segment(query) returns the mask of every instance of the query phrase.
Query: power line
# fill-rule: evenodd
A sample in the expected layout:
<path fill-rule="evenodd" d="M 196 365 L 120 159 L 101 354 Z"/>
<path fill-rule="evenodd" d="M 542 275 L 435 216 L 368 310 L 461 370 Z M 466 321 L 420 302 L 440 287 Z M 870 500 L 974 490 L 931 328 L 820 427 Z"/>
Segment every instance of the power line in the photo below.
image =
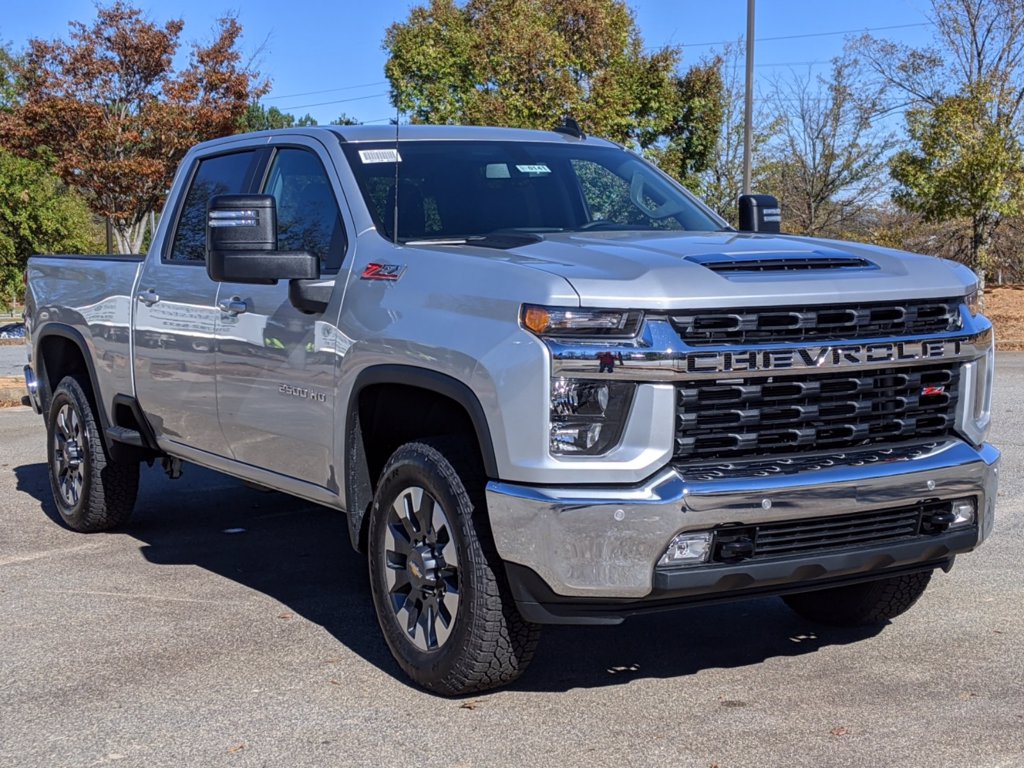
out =
<path fill-rule="evenodd" d="M 877 27 L 802 34 L 759 38 L 755 38 L 755 42 L 766 42 L 829 36 L 900 29 L 927 26 L 932 26 L 934 22 L 922 22 L 918 23 Z M 721 41 L 696 43 L 683 43 L 683 48 L 706 47 L 731 44 L 737 40 L 725 40 Z"/>
<path fill-rule="evenodd" d="M 264 98 L 264 101 L 294 98 L 305 96 L 316 95 L 341 91 L 352 90 L 367 87 L 377 86 L 386 84 L 389 81 L 377 81 L 375 82 L 341 87 L 323 90 L 282 95 L 268 96 Z"/>
<path fill-rule="evenodd" d="M 378 98 L 390 95 L 386 92 L 382 92 L 363 96 L 329 101 L 323 102 L 281 107 L 282 110 L 290 111 L 335 104 Z"/>

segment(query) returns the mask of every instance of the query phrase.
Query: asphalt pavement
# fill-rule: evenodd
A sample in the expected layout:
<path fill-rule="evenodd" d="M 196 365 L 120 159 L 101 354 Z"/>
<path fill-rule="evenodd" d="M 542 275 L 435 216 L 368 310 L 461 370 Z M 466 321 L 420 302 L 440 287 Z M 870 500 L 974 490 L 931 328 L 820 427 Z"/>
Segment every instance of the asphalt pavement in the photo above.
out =
<path fill-rule="evenodd" d="M 43 420 L 23 407 L 0 411 L 0 766 L 387 766 L 647 766 L 722 768 L 791 766 L 1024 767 L 1024 577 L 1021 548 L 1024 531 L 1024 354 L 999 356 L 993 441 L 1004 450 L 996 532 L 978 552 L 961 557 L 950 574 L 938 573 L 918 605 L 883 628 L 863 631 L 829 629 L 795 617 L 775 598 L 637 618 L 617 627 L 548 627 L 531 670 L 513 688 L 457 700 L 439 699 L 408 686 L 383 644 L 374 619 L 363 558 L 350 551 L 343 515 L 190 466 L 179 481 L 169 481 L 158 469 L 146 470 L 135 514 L 123 532 L 88 536 L 72 533 L 57 523 L 46 476 Z"/>
<path fill-rule="evenodd" d="M 0 378 L 9 377 L 21 377 L 23 374 L 23 368 L 27 361 L 25 344 L 0 344 Z"/>

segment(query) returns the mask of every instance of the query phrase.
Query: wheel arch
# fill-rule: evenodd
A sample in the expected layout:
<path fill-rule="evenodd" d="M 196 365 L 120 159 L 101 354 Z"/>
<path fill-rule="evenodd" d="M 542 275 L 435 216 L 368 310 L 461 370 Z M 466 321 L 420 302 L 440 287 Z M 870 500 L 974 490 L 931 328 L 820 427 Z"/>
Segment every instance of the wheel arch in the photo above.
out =
<path fill-rule="evenodd" d="M 398 364 L 384 364 L 365 368 L 357 376 L 348 400 L 345 427 L 345 495 L 351 541 L 356 550 L 365 551 L 367 515 L 380 471 L 394 449 L 408 440 L 463 433 L 474 441 L 486 476 L 492 478 L 499 476 L 490 431 L 483 407 L 470 387 L 451 376 L 425 368 Z M 400 424 L 396 430 L 394 420 L 404 411 L 393 408 L 396 403 L 415 415 L 415 424 Z"/>
<path fill-rule="evenodd" d="M 105 408 L 100 407 L 98 380 L 92 358 L 88 353 L 88 345 L 83 335 L 76 328 L 60 323 L 48 323 L 34 337 L 36 375 L 40 385 L 40 398 L 44 415 L 48 411 L 50 399 L 61 380 L 68 375 L 84 375 L 88 380 L 89 387 L 86 393 L 100 420 L 105 433 L 111 423 Z"/>

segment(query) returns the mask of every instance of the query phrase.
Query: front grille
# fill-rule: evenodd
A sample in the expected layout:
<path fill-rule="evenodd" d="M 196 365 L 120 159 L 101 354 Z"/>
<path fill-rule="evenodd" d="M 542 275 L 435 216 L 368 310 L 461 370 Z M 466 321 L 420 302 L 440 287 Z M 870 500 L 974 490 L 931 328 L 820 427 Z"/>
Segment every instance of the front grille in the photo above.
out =
<path fill-rule="evenodd" d="M 954 427 L 959 384 L 959 366 L 939 365 L 910 369 L 891 368 L 867 372 L 815 374 L 792 378 L 774 376 L 682 382 L 676 386 L 677 400 L 674 459 L 692 462 L 848 449 L 883 442 L 888 444 L 915 439 L 933 439 L 950 434 Z"/>
<path fill-rule="evenodd" d="M 767 523 L 751 526 L 722 528 L 715 532 L 715 560 L 730 562 L 728 544 L 741 540 L 744 544 L 743 559 L 786 557 L 825 550 L 867 545 L 926 535 L 933 535 L 945 532 L 952 506 L 950 501 L 931 500 L 907 506 L 839 516 Z"/>
<path fill-rule="evenodd" d="M 869 338 L 917 336 L 958 330 L 961 326 L 959 307 L 962 299 L 953 298 L 893 304 L 846 304 L 740 310 L 697 310 L 673 313 L 670 318 L 672 325 L 683 341 L 691 345 L 787 343 L 791 342 L 848 340 Z"/>
<path fill-rule="evenodd" d="M 735 478 L 768 477 L 800 474 L 846 467 L 858 467 L 874 464 L 889 464 L 917 459 L 936 449 L 940 442 L 916 442 L 893 446 L 870 446 L 842 451 L 821 451 L 808 454 L 785 455 L 732 462 L 717 462 L 697 465 L 689 464 L 679 466 L 678 470 L 687 482 L 707 482 Z"/>

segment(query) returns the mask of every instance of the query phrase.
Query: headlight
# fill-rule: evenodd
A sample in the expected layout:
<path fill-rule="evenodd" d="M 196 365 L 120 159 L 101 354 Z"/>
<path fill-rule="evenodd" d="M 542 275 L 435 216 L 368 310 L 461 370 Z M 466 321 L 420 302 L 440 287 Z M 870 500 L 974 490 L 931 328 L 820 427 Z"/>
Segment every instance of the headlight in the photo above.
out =
<path fill-rule="evenodd" d="M 965 303 L 972 317 L 977 316 L 981 310 L 980 290 L 976 287 L 965 296 Z"/>
<path fill-rule="evenodd" d="M 540 336 L 571 337 L 631 338 L 637 334 L 642 318 L 642 312 L 598 309 L 545 307 L 536 305 L 523 305 L 521 312 L 521 322 L 525 328 Z"/>
<path fill-rule="evenodd" d="M 987 437 L 990 428 L 992 393 L 994 377 L 994 346 L 989 348 L 986 355 L 964 365 L 962 371 L 962 392 L 958 408 L 958 419 L 961 432 L 973 445 L 980 445 Z"/>
<path fill-rule="evenodd" d="M 635 387 L 632 383 L 555 378 L 551 382 L 550 405 L 550 452 L 555 455 L 570 455 L 593 456 L 605 453 L 616 445 L 621 435 L 627 418 Z"/>

